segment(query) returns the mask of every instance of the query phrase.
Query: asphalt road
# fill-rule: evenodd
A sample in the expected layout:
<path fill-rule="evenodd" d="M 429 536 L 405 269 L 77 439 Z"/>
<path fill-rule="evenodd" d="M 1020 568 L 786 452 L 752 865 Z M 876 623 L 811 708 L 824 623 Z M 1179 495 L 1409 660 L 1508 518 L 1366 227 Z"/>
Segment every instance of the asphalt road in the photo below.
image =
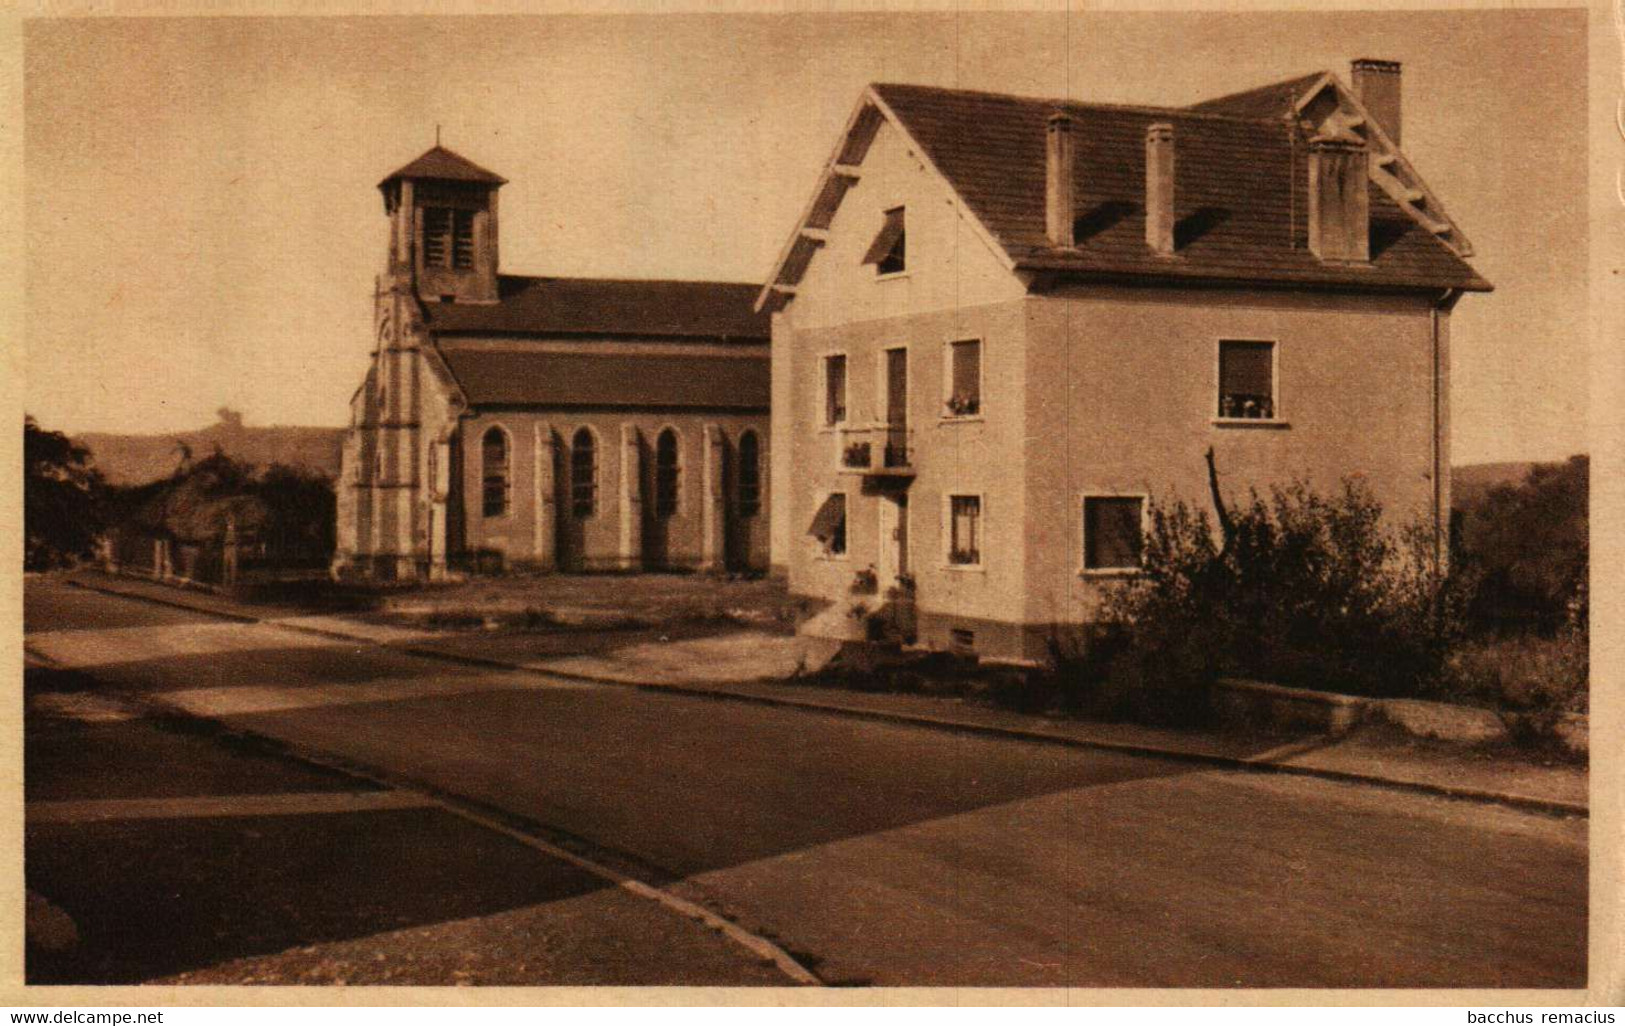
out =
<path fill-rule="evenodd" d="M 570 683 L 453 665 L 264 626 L 232 623 L 31 579 L 25 609 L 28 648 L 116 687 L 159 693 L 196 712 L 440 788 L 577 837 L 780 941 L 831 983 L 940 986 L 1383 987 L 1582 987 L 1586 981 L 1586 823 L 1329 782 L 1200 769 L 1172 762 L 973 737 L 789 710 Z"/>

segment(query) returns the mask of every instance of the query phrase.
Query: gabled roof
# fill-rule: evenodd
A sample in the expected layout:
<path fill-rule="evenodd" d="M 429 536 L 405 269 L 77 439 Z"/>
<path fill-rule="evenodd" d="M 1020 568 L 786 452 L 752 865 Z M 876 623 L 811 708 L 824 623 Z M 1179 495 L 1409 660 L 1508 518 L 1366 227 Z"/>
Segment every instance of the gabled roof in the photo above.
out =
<path fill-rule="evenodd" d="M 465 349 L 447 345 L 440 350 L 466 401 L 473 406 L 641 407 L 688 408 L 764 411 L 769 408 L 770 362 L 766 356 L 689 356 L 616 353 L 591 354 L 515 349 Z"/>
<path fill-rule="evenodd" d="M 499 279 L 499 301 L 491 304 L 425 302 L 429 329 L 441 334 L 591 334 L 599 335 L 689 337 L 758 343 L 770 339 L 770 318 L 753 310 L 754 284 L 681 281 L 551 278 L 502 275 Z"/>
<path fill-rule="evenodd" d="M 505 179 L 477 165 L 453 151 L 436 145 L 380 182 L 380 188 L 392 181 L 403 179 L 428 179 L 485 183 L 499 186 L 507 183 Z"/>
<path fill-rule="evenodd" d="M 1327 72 L 1316 72 L 1310 74 L 1200 102 L 1187 108 L 1191 112 L 1206 113 L 1253 119 L 1278 118 L 1284 116 L 1305 93 L 1327 77 Z"/>
<path fill-rule="evenodd" d="M 1491 288 L 1462 258 L 1471 251 L 1397 149 L 1373 125 L 1371 171 L 1372 260 L 1363 266 L 1322 262 L 1307 249 L 1307 135 L 1297 115 L 1329 85 L 1337 89 L 1326 102 L 1351 112 L 1352 124 L 1365 124 L 1364 110 L 1333 75 L 1316 73 L 1187 108 L 1103 105 L 912 85 L 878 84 L 867 89 L 795 235 L 786 246 L 757 303 L 766 310 L 776 297 L 792 295 L 845 193 L 862 176 L 861 162 L 882 122 L 891 122 L 962 203 L 964 214 L 1010 270 L 1123 278 L 1397 289 Z M 1145 129 L 1158 121 L 1174 125 L 1176 152 L 1176 254 L 1159 257 L 1144 242 Z M 1074 118 L 1076 245 L 1070 250 L 1050 246 L 1045 231 L 1045 139 L 1047 118 L 1059 108 Z"/>

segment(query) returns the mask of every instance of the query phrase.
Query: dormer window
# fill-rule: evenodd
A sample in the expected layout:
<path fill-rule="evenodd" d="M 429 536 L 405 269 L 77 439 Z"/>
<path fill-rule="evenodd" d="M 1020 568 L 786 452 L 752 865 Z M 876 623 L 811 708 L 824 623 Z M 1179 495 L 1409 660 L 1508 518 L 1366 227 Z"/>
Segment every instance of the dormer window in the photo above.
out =
<path fill-rule="evenodd" d="M 423 264 L 427 267 L 447 267 L 457 269 L 472 269 L 474 261 L 473 223 L 475 211 L 446 207 L 424 207 L 423 212 Z"/>
<path fill-rule="evenodd" d="M 866 253 L 863 263 L 875 265 L 877 275 L 899 274 L 906 270 L 906 251 L 905 212 L 903 206 L 886 211 L 883 225 Z"/>

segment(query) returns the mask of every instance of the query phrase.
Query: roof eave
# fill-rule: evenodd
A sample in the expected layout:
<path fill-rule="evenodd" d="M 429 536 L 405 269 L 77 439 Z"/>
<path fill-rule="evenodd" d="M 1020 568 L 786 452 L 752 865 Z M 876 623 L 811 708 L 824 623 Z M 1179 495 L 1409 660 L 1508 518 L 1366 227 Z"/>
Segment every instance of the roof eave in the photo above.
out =
<path fill-rule="evenodd" d="M 1486 293 L 1494 291 L 1494 286 L 1475 272 L 1468 277 L 1445 280 L 1413 281 L 1362 281 L 1345 277 L 1299 278 L 1238 275 L 1220 272 L 1204 273 L 1198 269 L 1171 270 L 1151 275 L 1140 271 L 1078 266 L 1061 258 L 1030 257 L 1016 262 L 1017 271 L 1048 275 L 1067 282 L 1099 282 L 1153 286 L 1187 286 L 1262 289 L 1309 289 L 1376 293 L 1415 292 L 1436 292 L 1446 289 Z"/>

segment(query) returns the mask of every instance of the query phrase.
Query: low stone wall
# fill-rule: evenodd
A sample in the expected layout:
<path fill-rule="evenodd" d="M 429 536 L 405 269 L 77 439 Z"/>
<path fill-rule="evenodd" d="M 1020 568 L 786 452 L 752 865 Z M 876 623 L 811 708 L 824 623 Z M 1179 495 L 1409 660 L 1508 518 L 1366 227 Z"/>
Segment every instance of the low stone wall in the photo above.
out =
<path fill-rule="evenodd" d="M 1345 734 L 1366 723 L 1384 723 L 1416 737 L 1465 744 L 1490 743 L 1509 739 L 1504 719 L 1493 710 L 1438 702 L 1407 699 L 1372 699 L 1235 679 L 1221 679 L 1214 689 L 1214 706 L 1222 721 L 1241 728 L 1286 733 Z M 1589 751 L 1588 716 L 1566 713 L 1555 728 L 1558 736 L 1569 750 L 1584 755 Z"/>
<path fill-rule="evenodd" d="M 1368 712 L 1368 700 L 1350 696 L 1313 691 L 1238 679 L 1221 679 L 1215 687 L 1213 698 L 1216 712 L 1222 721 L 1239 727 L 1285 733 L 1298 732 L 1337 734 L 1347 733 L 1364 721 Z"/>

